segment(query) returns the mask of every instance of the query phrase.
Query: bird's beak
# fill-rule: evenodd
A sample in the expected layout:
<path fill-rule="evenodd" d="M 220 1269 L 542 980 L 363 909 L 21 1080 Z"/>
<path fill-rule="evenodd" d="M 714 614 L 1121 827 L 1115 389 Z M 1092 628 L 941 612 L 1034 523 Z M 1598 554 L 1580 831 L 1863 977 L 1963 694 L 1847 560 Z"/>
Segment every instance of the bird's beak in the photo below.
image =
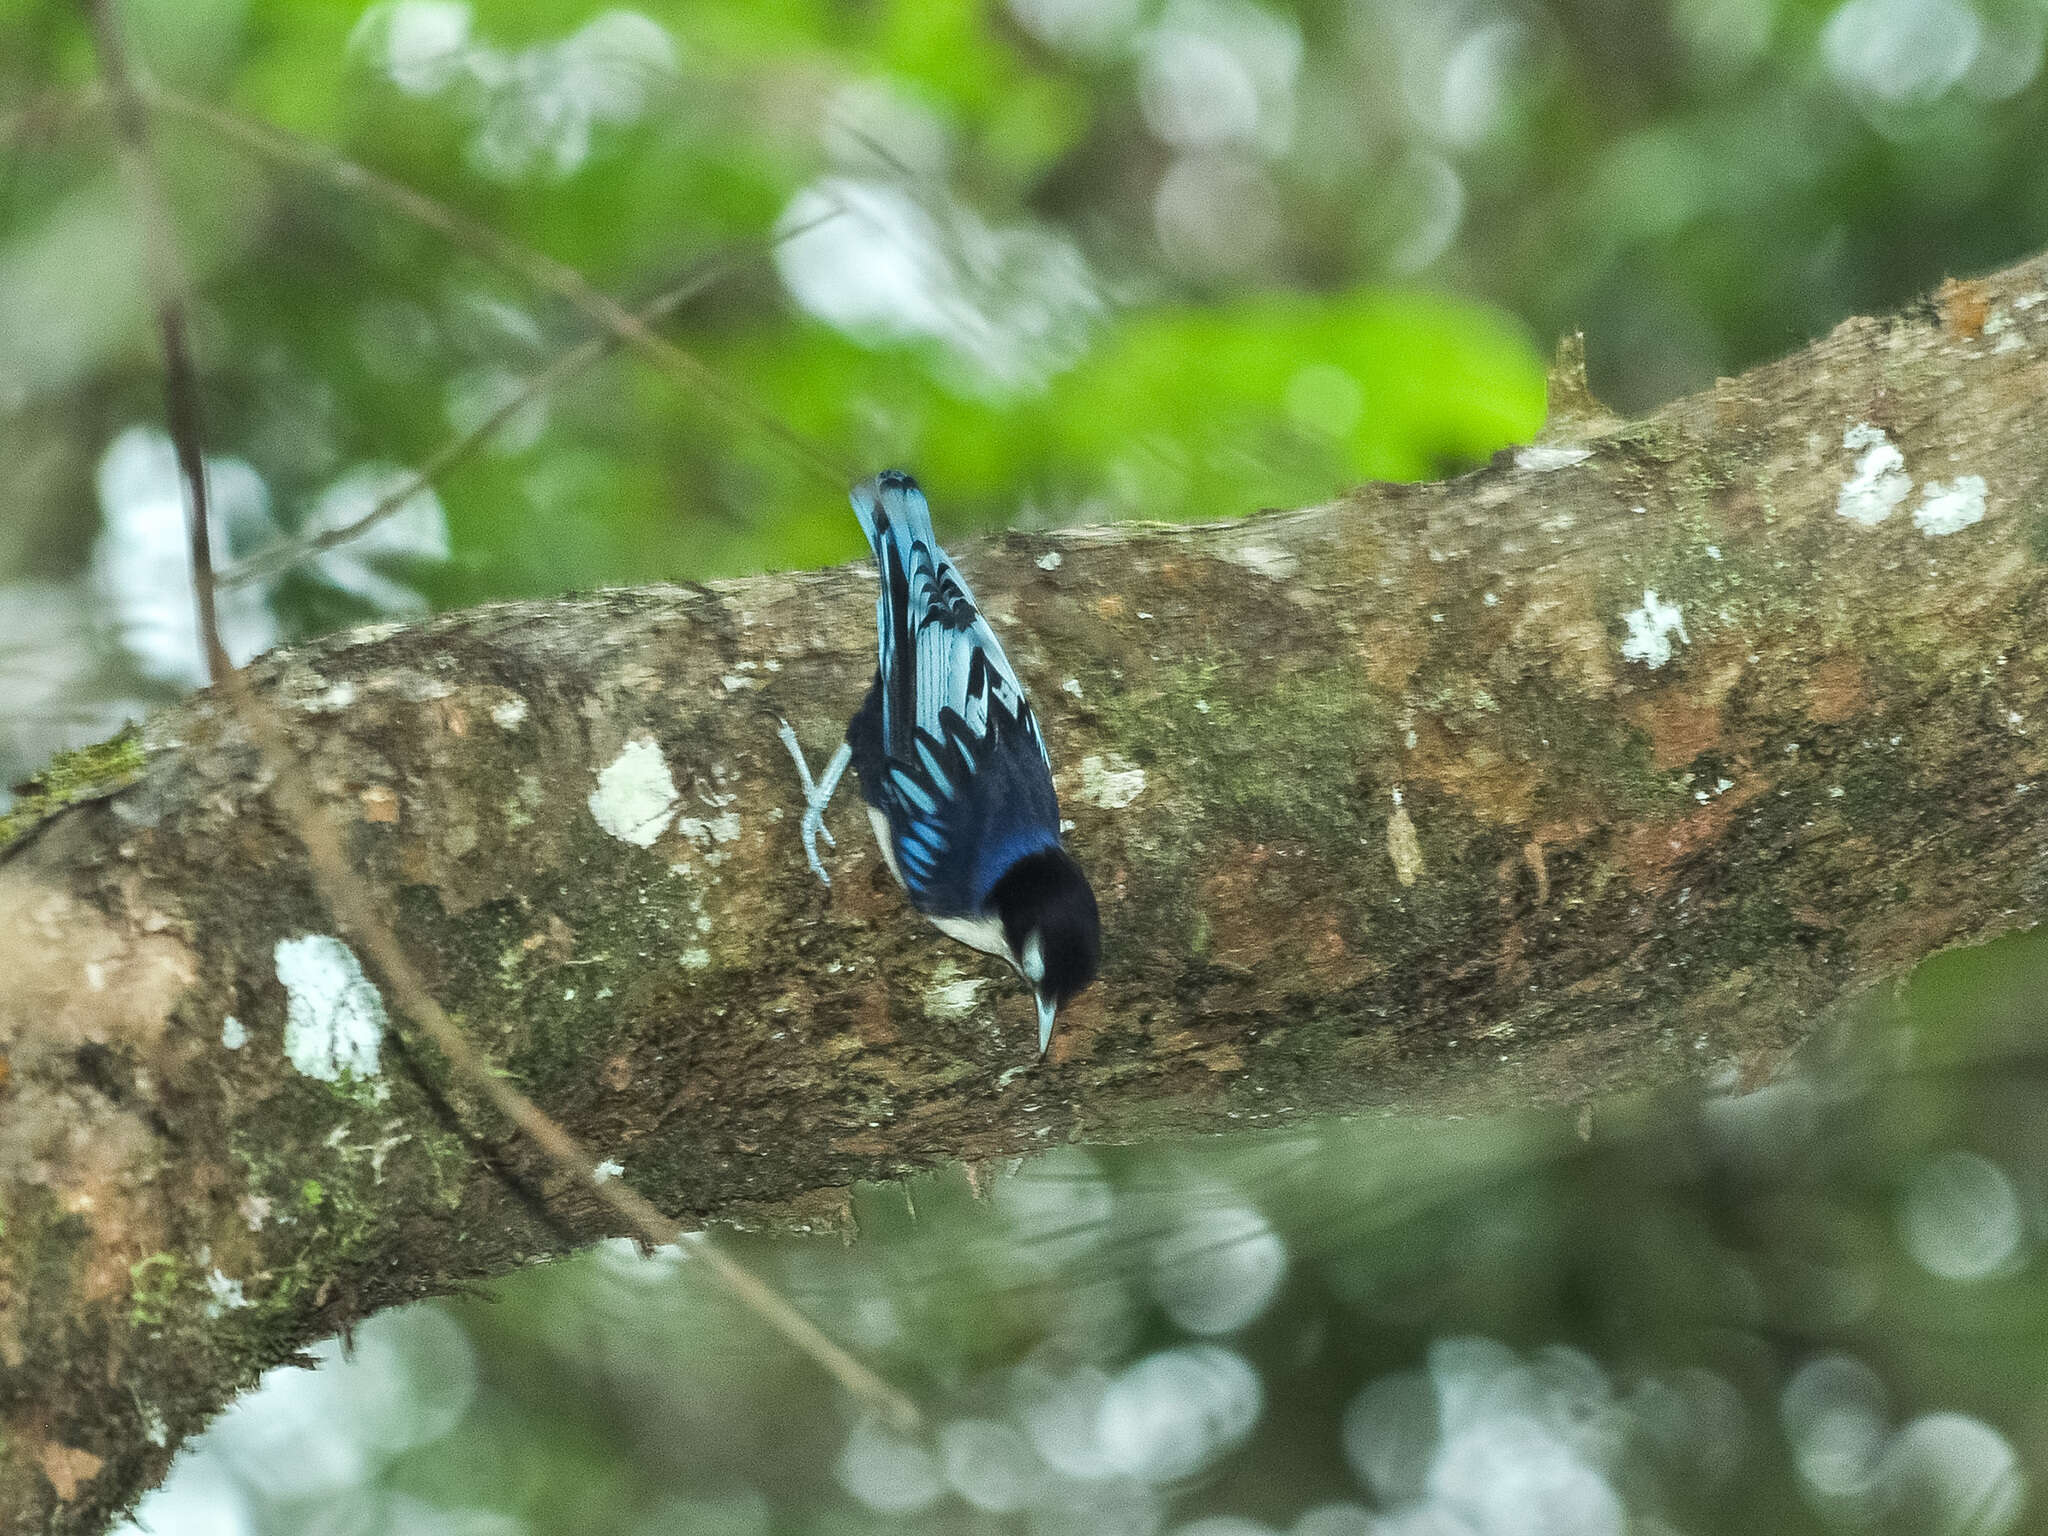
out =
<path fill-rule="evenodd" d="M 1040 1056 L 1042 1060 L 1047 1053 L 1058 1007 L 1058 1002 L 1043 995 L 1036 995 L 1039 1023 Z"/>

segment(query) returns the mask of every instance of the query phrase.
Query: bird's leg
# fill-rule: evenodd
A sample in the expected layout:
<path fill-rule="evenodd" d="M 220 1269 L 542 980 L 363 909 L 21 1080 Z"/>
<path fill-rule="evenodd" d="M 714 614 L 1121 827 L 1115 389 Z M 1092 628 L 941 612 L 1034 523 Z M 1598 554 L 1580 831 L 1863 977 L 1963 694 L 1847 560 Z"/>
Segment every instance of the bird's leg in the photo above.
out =
<path fill-rule="evenodd" d="M 851 746 L 842 740 L 820 777 L 815 781 L 793 730 L 786 720 L 779 722 L 779 736 L 791 754 L 799 774 L 807 806 L 801 824 L 801 833 L 809 867 L 827 887 L 831 882 L 817 849 L 817 841 L 821 836 L 828 846 L 836 846 L 836 840 L 824 825 L 823 815 L 851 758 Z"/>
<path fill-rule="evenodd" d="M 822 837 L 829 846 L 836 846 L 836 840 L 823 823 L 823 815 L 851 758 L 851 747 L 842 741 L 829 761 L 816 785 L 808 791 L 806 808 L 801 827 L 807 858 L 812 869 L 827 887 L 831 883 L 817 850 L 817 838 Z"/>

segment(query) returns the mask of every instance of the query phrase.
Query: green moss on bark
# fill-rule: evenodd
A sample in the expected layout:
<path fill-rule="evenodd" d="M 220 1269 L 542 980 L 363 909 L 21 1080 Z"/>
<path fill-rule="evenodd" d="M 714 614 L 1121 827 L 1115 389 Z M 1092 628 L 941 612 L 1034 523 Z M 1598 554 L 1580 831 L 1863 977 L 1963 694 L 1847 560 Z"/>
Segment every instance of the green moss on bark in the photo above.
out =
<path fill-rule="evenodd" d="M 0 851 L 65 806 L 118 789 L 133 781 L 144 767 L 140 729 L 130 724 L 104 742 L 58 754 L 50 764 L 17 789 L 17 800 L 12 808 L 0 816 Z"/>

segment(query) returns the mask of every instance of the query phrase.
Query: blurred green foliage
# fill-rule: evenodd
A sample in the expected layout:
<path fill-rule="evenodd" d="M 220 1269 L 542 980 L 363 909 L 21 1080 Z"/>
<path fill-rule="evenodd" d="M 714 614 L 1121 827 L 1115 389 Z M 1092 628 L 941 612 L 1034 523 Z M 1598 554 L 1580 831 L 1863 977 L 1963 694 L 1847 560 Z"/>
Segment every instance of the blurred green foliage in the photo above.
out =
<path fill-rule="evenodd" d="M 923 3 L 647 6 L 130 0 L 137 54 L 163 85 L 267 122 L 429 196 L 630 299 L 711 258 L 725 274 L 668 327 L 755 406 L 738 417 L 635 357 L 611 360 L 545 402 L 442 480 L 455 558 L 423 581 L 437 603 L 841 559 L 858 549 L 831 475 L 785 451 L 765 421 L 782 423 L 848 476 L 896 462 L 920 471 L 952 528 L 1131 516 L 1208 518 L 1324 498 L 1360 478 L 1441 475 L 1535 431 L 1549 339 L 1583 325 L 1596 387 L 1635 409 L 1789 346 L 1839 320 L 2048 241 L 2038 7 L 1968 6 L 1968 49 L 1945 64 L 1896 0 L 1863 0 L 1904 36 L 1848 48 L 1828 30 L 1849 7 L 1753 0 L 1607 11 L 1600 6 L 1257 5 L 1248 0 L 986 6 Z M 158 131 L 201 301 L 212 449 L 254 465 L 287 527 L 350 465 L 419 462 L 593 326 L 588 316 L 368 195 L 181 117 Z M 81 568 L 96 521 L 91 473 L 98 445 L 156 410 L 154 364 L 128 219 L 90 90 L 94 62 L 73 6 L 17 3 L 0 20 L 0 97 L 8 146 L 0 196 L 0 387 L 13 502 L 36 508 L 0 547 L 0 572 L 60 578 Z M 833 301 L 782 281 L 764 242 L 797 206 L 826 206 L 851 191 L 815 261 L 843 278 Z M 303 588 L 279 598 L 292 633 L 348 614 Z"/>

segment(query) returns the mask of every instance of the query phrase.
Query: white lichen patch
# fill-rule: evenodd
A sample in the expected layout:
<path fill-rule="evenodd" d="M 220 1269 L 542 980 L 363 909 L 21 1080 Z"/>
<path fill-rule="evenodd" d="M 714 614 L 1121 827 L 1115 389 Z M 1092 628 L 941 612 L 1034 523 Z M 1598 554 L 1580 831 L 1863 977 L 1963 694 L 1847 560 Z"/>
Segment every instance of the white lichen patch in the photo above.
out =
<path fill-rule="evenodd" d="M 239 1050 L 247 1043 L 247 1029 L 236 1016 L 229 1015 L 224 1018 L 221 1034 L 221 1044 L 229 1050 Z"/>
<path fill-rule="evenodd" d="M 284 1040 L 286 1055 L 298 1072 L 325 1081 L 338 1081 L 344 1073 L 366 1078 L 379 1075 L 381 1042 L 388 1020 L 382 999 L 351 950 L 338 939 L 327 935 L 307 935 L 277 942 L 273 953 L 276 973 L 288 996 Z"/>
<path fill-rule="evenodd" d="M 670 824 L 679 795 L 659 746 L 645 734 L 632 738 L 598 776 L 597 786 L 588 798 L 589 810 L 602 828 L 617 839 L 641 847 L 650 847 Z"/>
<path fill-rule="evenodd" d="M 1270 580 L 1280 581 L 1288 579 L 1299 573 L 1300 560 L 1293 552 L 1266 545 L 1253 543 L 1241 546 L 1230 553 L 1230 558 L 1235 562 Z"/>
<path fill-rule="evenodd" d="M 1670 661 L 1673 654 L 1672 637 L 1682 643 L 1691 644 L 1679 605 L 1661 601 L 1655 589 L 1645 589 L 1641 606 L 1623 615 L 1629 633 L 1621 645 L 1622 656 L 1627 660 L 1640 661 L 1653 670 Z"/>
<path fill-rule="evenodd" d="M 242 1281 L 225 1275 L 218 1267 L 213 1267 L 205 1280 L 209 1296 L 203 1310 L 208 1319 L 217 1318 L 227 1311 L 240 1309 L 249 1305 Z"/>
<path fill-rule="evenodd" d="M 452 696 L 455 691 L 454 684 L 448 680 L 410 671 L 404 671 L 387 675 L 379 680 L 380 686 L 393 689 L 405 700 L 415 703 L 435 702 Z"/>
<path fill-rule="evenodd" d="M 1119 754 L 1111 753 L 1106 756 L 1091 755 L 1084 757 L 1080 765 L 1081 784 L 1080 797 L 1090 805 L 1107 810 L 1120 809 L 1132 803 L 1146 789 L 1147 777 L 1143 769 L 1131 763 Z"/>
<path fill-rule="evenodd" d="M 523 697 L 514 696 L 499 702 L 492 707 L 491 718 L 498 727 L 507 731 L 516 729 L 527 719 L 529 711 L 528 703 Z"/>
<path fill-rule="evenodd" d="M 708 949 L 701 946 L 693 946 L 683 950 L 678 957 L 678 963 L 683 969 L 696 970 L 708 969 L 711 965 L 713 957 Z"/>
<path fill-rule="evenodd" d="M 1517 449 L 1514 456 L 1515 468 L 1527 471 L 1545 473 L 1571 467 L 1592 458 L 1592 450 L 1587 448 L 1531 445 Z"/>
<path fill-rule="evenodd" d="M 932 980 L 923 993 L 923 1007 L 927 1016 L 946 1021 L 957 1021 L 970 1015 L 977 1008 L 982 991 L 990 984 L 985 978 L 964 976 L 951 961 L 942 961 L 935 969 Z"/>
<path fill-rule="evenodd" d="M 1926 484 L 1923 500 L 1912 516 L 1913 524 L 1926 538 L 1946 536 L 1981 521 L 1985 515 L 1986 481 L 1979 475 L 1964 475 L 1948 486 L 1934 481 Z"/>
<path fill-rule="evenodd" d="M 379 621 L 358 626 L 344 631 L 336 638 L 339 648 L 350 649 L 379 644 L 404 631 L 406 624 L 401 621 Z"/>
<path fill-rule="evenodd" d="M 1873 527 L 1887 520 L 1912 491 L 1912 478 L 1906 474 L 1904 456 L 1882 429 L 1868 423 L 1857 423 L 1844 432 L 1843 449 L 1859 454 L 1853 472 L 1837 492 L 1837 514 L 1864 527 Z"/>
<path fill-rule="evenodd" d="M 737 841 L 741 834 L 742 824 L 737 813 L 728 811 L 709 818 L 683 817 L 675 822 L 677 833 L 703 846 Z"/>

